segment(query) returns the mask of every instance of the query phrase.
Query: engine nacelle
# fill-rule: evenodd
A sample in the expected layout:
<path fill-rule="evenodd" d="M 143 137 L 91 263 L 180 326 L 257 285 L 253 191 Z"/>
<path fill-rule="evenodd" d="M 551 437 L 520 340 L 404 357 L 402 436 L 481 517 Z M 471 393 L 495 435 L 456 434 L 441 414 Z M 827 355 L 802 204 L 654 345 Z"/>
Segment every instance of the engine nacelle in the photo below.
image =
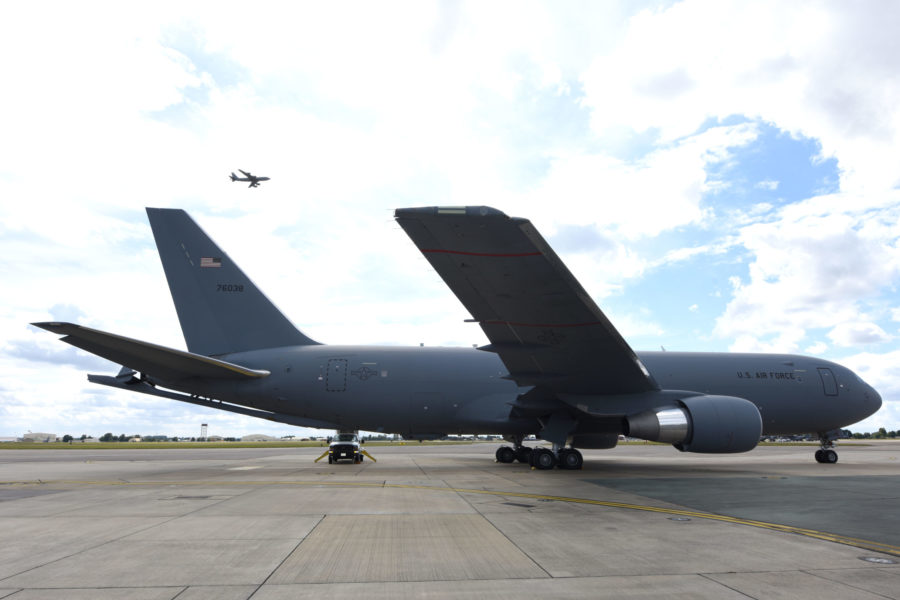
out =
<path fill-rule="evenodd" d="M 671 443 L 681 451 L 704 453 L 735 453 L 749 451 L 756 447 L 762 432 L 762 420 L 758 409 L 751 401 L 737 397 L 704 395 L 680 399 L 681 407 L 663 408 L 644 412 L 626 418 L 627 435 L 653 441 Z"/>

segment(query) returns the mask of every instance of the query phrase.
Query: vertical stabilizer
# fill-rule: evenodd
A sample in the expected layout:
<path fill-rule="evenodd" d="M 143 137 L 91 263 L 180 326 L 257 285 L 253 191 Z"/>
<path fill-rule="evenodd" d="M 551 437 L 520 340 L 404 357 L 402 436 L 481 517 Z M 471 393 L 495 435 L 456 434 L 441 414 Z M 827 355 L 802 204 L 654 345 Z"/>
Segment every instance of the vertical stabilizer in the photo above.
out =
<path fill-rule="evenodd" d="M 187 346 L 190 352 L 210 356 L 265 348 L 317 344 L 293 326 L 231 259 L 216 245 L 185 211 L 177 209 L 146 208 L 147 212 Z"/>

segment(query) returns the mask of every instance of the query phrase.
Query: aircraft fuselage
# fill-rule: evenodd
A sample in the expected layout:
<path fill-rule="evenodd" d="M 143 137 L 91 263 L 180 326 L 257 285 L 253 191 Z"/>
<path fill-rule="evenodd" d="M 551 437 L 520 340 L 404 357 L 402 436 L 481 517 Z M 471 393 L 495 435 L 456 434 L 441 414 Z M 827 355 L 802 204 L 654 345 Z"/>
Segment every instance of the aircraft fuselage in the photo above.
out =
<path fill-rule="evenodd" d="M 388 347 L 313 345 L 254 351 L 229 355 L 221 358 L 253 368 L 270 370 L 271 375 L 261 379 L 231 382 L 196 380 L 191 384 L 161 384 L 167 387 L 259 409 L 332 423 L 346 428 L 420 435 L 500 433 L 508 436 L 539 432 L 539 408 L 511 412 L 520 396 L 531 390 L 505 378 L 507 371 L 497 355 L 468 348 Z M 596 432 L 599 420 L 606 419 L 608 433 L 621 433 L 621 417 L 668 405 L 682 397 L 701 395 L 735 396 L 751 401 L 760 411 L 764 434 L 830 431 L 849 425 L 875 412 L 881 404 L 880 396 L 849 369 L 826 360 L 794 355 L 657 352 L 637 353 L 662 390 L 655 392 L 609 396 L 574 396 L 566 398 L 572 411 L 595 417 L 591 430 Z"/>

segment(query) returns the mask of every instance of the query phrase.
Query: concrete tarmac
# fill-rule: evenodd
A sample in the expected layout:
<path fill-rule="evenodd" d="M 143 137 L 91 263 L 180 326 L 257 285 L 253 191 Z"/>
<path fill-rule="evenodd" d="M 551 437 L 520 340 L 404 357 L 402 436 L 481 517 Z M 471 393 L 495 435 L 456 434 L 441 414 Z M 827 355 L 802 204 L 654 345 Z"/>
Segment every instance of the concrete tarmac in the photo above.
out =
<path fill-rule="evenodd" d="M 494 445 L 368 447 L 378 463 L 327 465 L 313 462 L 322 449 L 72 450 L 0 450 L 0 598 L 180 599 L 379 598 L 547 597 L 554 598 L 900 598 L 900 443 L 842 444 L 837 465 L 814 463 L 812 447 L 763 447 L 741 455 L 690 455 L 666 446 L 644 445 L 586 452 L 583 471 L 535 471 L 524 465 L 494 463 Z"/>

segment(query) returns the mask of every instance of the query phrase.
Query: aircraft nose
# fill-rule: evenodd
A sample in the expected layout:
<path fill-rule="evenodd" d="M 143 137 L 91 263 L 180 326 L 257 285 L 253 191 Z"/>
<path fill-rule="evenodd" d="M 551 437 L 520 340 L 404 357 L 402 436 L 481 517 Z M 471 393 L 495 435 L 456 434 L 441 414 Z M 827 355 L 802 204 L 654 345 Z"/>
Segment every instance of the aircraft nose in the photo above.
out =
<path fill-rule="evenodd" d="M 857 405 L 857 411 L 859 412 L 857 420 L 862 420 L 876 413 L 882 407 L 882 399 L 879 393 L 869 384 L 864 382 L 863 391 L 862 402 Z"/>
<path fill-rule="evenodd" d="M 868 390 L 866 396 L 873 408 L 873 414 L 881 408 L 882 404 L 882 399 L 879 393 L 871 386 L 867 384 Z"/>

